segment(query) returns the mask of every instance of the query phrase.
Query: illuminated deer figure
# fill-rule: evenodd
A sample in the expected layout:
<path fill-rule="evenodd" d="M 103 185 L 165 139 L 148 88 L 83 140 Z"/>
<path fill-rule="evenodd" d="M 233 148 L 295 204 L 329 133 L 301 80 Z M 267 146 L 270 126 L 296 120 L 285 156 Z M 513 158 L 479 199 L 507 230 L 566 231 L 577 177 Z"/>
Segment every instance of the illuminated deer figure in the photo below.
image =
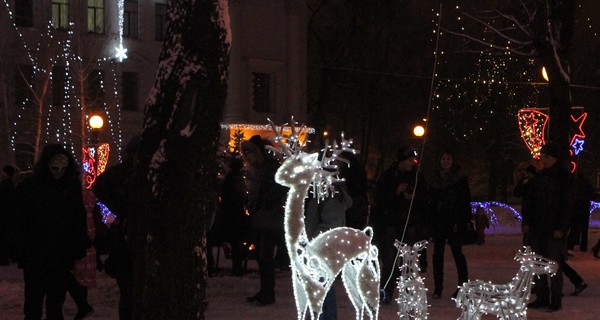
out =
<path fill-rule="evenodd" d="M 529 300 L 534 275 L 545 274 L 554 274 L 557 270 L 557 266 L 555 262 L 533 253 L 529 247 L 525 247 L 522 251 L 518 251 L 515 258 L 520 264 L 520 268 L 515 277 L 508 284 L 494 284 L 480 280 L 465 282 L 460 288 L 456 300 L 456 306 L 462 308 L 462 313 L 459 320 L 480 320 L 482 314 L 494 314 L 498 319 L 521 320 L 527 320 L 527 304 Z"/>
<path fill-rule="evenodd" d="M 396 240 L 394 245 L 398 250 L 398 254 L 402 259 L 398 259 L 398 266 L 400 270 L 400 275 L 397 282 L 398 294 L 397 302 L 399 306 L 399 310 L 398 314 L 400 319 L 414 319 L 423 320 L 427 319 L 427 299 L 426 290 L 423 280 L 419 275 L 420 271 L 418 259 L 420 251 L 426 248 L 427 244 L 426 240 L 420 241 L 411 246 Z"/>
<path fill-rule="evenodd" d="M 322 312 L 322 308 L 325 296 L 333 284 L 338 274 L 342 274 L 343 283 L 356 312 L 356 319 L 363 319 L 365 313 L 371 319 L 377 319 L 379 308 L 379 288 L 380 273 L 377 248 L 370 243 L 374 233 L 370 227 L 361 230 L 345 227 L 336 228 L 322 233 L 309 241 L 306 234 L 304 219 L 304 203 L 311 185 L 313 194 L 321 199 L 332 192 L 332 183 L 339 180 L 335 176 L 335 172 L 324 170 L 337 168 L 331 163 L 343 151 L 353 150 L 348 147 L 351 142 L 343 139 L 340 148 L 335 142 L 333 147 L 326 146 L 322 160 L 318 160 L 318 153 L 310 154 L 303 152 L 298 138 L 299 134 L 292 124 L 292 131 L 284 143 L 283 128 L 279 133 L 271 121 L 272 130 L 276 133 L 276 141 L 281 148 L 285 159 L 275 175 L 276 182 L 289 188 L 285 210 L 284 224 L 286 245 L 291 261 L 292 279 L 298 319 L 303 320 L 308 313 L 311 319 L 316 320 Z"/>

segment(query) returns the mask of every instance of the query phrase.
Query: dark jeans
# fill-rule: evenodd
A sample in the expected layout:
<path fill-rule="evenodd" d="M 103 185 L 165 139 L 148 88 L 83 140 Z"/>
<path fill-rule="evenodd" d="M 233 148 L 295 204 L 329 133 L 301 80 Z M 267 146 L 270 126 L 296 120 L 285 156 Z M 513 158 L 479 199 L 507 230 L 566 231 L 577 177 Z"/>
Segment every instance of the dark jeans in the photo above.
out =
<path fill-rule="evenodd" d="M 66 297 L 67 279 L 70 273 L 68 270 L 54 270 L 43 268 L 27 268 L 23 270 L 25 287 L 24 292 L 25 299 L 24 304 L 24 308 L 25 320 L 42 320 L 44 297 L 46 297 L 46 320 L 64 320 L 62 309 Z"/>
<path fill-rule="evenodd" d="M 83 310 L 90 307 L 87 299 L 88 295 L 88 288 L 79 284 L 77 280 L 73 274 L 69 273 L 67 277 L 67 291 L 71 296 L 75 302 L 78 310 Z"/>
<path fill-rule="evenodd" d="M 447 241 L 447 237 L 434 237 L 433 267 L 434 279 L 434 293 L 441 294 L 443 289 L 444 261 L 444 254 Z M 462 285 L 464 282 L 468 281 L 468 270 L 466 258 L 463 253 L 461 245 L 449 244 L 456 265 L 458 277 L 458 286 Z"/>
<path fill-rule="evenodd" d="M 564 239 L 556 239 L 551 236 L 546 236 L 532 235 L 532 249 L 535 253 L 543 256 L 548 259 L 556 261 L 558 265 L 558 269 L 555 275 L 551 277 L 548 284 L 548 275 L 540 275 L 539 280 L 535 281 L 535 291 L 538 299 L 547 303 L 549 302 L 560 307 L 561 303 L 563 284 L 563 268 L 566 264 L 564 258 L 564 254 L 566 250 L 566 243 Z M 568 269 L 572 270 L 569 265 Z"/>
<path fill-rule="evenodd" d="M 280 242 L 281 235 L 264 232 L 257 235 L 257 256 L 260 278 L 260 291 L 259 291 L 261 298 L 266 299 L 274 298 L 275 294 L 275 261 L 274 256 L 275 252 L 275 248 Z"/>
<path fill-rule="evenodd" d="M 575 287 L 577 287 L 583 283 L 583 280 L 581 276 L 564 260 L 560 260 L 560 266 L 559 266 L 562 270 L 564 274 L 570 281 Z"/>
<path fill-rule="evenodd" d="M 120 294 L 119 301 L 119 320 L 131 320 L 135 317 L 133 317 L 134 305 L 132 279 L 131 275 L 120 275 L 115 277 Z"/>

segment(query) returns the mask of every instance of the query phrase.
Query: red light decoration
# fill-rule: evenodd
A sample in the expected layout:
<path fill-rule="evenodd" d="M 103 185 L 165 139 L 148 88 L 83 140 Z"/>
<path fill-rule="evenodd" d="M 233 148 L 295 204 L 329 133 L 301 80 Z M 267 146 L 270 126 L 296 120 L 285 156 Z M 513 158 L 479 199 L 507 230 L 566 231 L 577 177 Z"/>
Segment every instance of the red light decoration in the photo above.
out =
<path fill-rule="evenodd" d="M 541 148 L 545 143 L 545 130 L 549 117 L 544 113 L 535 109 L 520 109 L 517 115 L 521 136 L 534 158 L 538 159 L 540 154 L 539 152 Z"/>
<path fill-rule="evenodd" d="M 82 164 L 85 175 L 84 180 L 86 184 L 85 188 L 90 190 L 98 175 L 105 171 L 109 156 L 110 148 L 108 143 L 104 143 L 96 146 L 89 146 L 82 149 L 83 153 Z"/>

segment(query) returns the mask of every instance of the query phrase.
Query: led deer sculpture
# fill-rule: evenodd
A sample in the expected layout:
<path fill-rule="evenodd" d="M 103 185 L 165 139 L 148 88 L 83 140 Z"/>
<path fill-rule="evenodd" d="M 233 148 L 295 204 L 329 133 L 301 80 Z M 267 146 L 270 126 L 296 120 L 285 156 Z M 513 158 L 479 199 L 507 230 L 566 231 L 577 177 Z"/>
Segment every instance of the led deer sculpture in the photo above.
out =
<path fill-rule="evenodd" d="M 528 246 L 516 254 L 515 260 L 519 261 L 521 266 L 518 272 L 511 282 L 506 284 L 494 284 L 480 280 L 470 281 L 462 285 L 459 290 L 456 300 L 456 306 L 462 308 L 462 313 L 459 320 L 480 320 L 482 314 L 494 314 L 498 319 L 521 320 L 527 320 L 527 304 L 529 300 L 534 275 L 545 274 L 554 274 L 557 270 L 557 266 L 555 262 L 535 254 Z"/>
<path fill-rule="evenodd" d="M 427 299 L 426 290 L 423 280 L 419 275 L 420 271 L 418 259 L 420 251 L 426 248 L 427 244 L 426 240 L 420 241 L 411 246 L 396 240 L 394 245 L 398 250 L 398 254 L 402 259 L 398 260 L 398 266 L 400 270 L 400 275 L 397 282 L 398 294 L 397 302 L 399 306 L 399 319 L 407 319 L 423 320 L 427 319 Z"/>
<path fill-rule="evenodd" d="M 271 121 L 277 144 L 281 147 L 284 160 L 275 176 L 276 182 L 289 188 L 285 210 L 284 224 L 286 245 L 291 261 L 292 279 L 298 319 L 303 320 L 310 313 L 310 319 L 316 320 L 322 312 L 322 308 L 325 297 L 340 272 L 347 293 L 356 311 L 356 319 L 363 319 L 365 313 L 371 319 L 377 319 L 379 310 L 379 288 L 380 273 L 377 248 L 370 243 L 374 233 L 370 227 L 361 230 L 345 227 L 336 228 L 322 233 L 309 241 L 306 234 L 304 219 L 304 203 L 311 185 L 313 194 L 320 199 L 332 192 L 332 183 L 337 181 L 336 172 L 323 169 L 336 170 L 332 163 L 342 151 L 349 151 L 351 142 L 342 138 L 341 147 L 334 142 L 333 146 L 326 146 L 322 160 L 318 161 L 318 153 L 309 154 L 302 151 L 303 147 L 298 138 L 304 127 L 298 133 L 292 124 L 292 134 L 287 136 L 284 143 L 283 128 L 279 133 Z"/>

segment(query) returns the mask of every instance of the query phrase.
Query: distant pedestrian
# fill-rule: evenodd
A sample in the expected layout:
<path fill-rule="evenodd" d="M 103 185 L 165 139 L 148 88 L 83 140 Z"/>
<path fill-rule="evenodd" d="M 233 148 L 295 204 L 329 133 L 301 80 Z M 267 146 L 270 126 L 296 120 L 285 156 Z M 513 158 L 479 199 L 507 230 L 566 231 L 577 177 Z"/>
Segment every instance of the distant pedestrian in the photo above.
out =
<path fill-rule="evenodd" d="M 241 143 L 242 154 L 248 165 L 248 209 L 250 213 L 256 247 L 260 278 L 260 291 L 253 296 L 247 297 L 247 301 L 259 306 L 269 305 L 275 303 L 275 271 L 276 263 L 274 255 L 276 247 L 284 245 L 284 230 L 283 226 L 284 210 L 284 205 L 288 189 L 276 183 L 274 177 L 280 164 L 265 150 L 265 142 L 258 134 Z"/>
<path fill-rule="evenodd" d="M 246 214 L 245 205 L 245 201 L 246 191 L 244 178 L 242 173 L 243 163 L 240 159 L 230 156 L 223 160 L 222 165 L 225 177 L 221 185 L 220 192 L 220 198 L 219 213 L 223 226 L 223 240 L 231 245 L 232 276 L 243 276 L 245 271 L 243 265 L 246 258 L 245 245 L 249 242 L 250 226 L 250 217 Z"/>
<path fill-rule="evenodd" d="M 393 243 L 397 240 L 410 244 L 425 239 L 421 232 L 425 212 L 419 204 L 424 200 L 424 192 L 415 192 L 420 190 L 425 191 L 424 187 L 416 190 L 417 166 L 417 151 L 407 146 L 398 149 L 395 163 L 383 173 L 377 183 L 376 195 L 375 199 L 377 208 L 376 231 L 382 234 L 381 241 L 379 245 L 382 264 L 382 275 L 381 282 L 386 294 L 382 302 L 389 304 L 392 300 L 396 285 L 396 281 L 388 281 L 388 279 L 397 277 L 399 272 L 395 265 L 397 250 Z M 423 260 L 427 256 L 423 253 L 420 257 L 421 266 L 423 267 Z"/>
<path fill-rule="evenodd" d="M 61 144 L 50 144 L 44 148 L 31 176 L 19 184 L 16 191 L 17 202 L 16 207 L 18 221 L 17 225 L 18 249 L 17 258 L 19 265 L 23 270 L 25 286 L 24 314 L 26 319 L 37 320 L 42 318 L 44 297 L 46 301 L 46 320 L 63 320 L 62 308 L 65 298 L 68 280 L 75 261 L 85 256 L 86 250 L 90 243 L 86 230 L 86 217 L 78 168 L 72 156 Z"/>
<path fill-rule="evenodd" d="M 133 245 L 128 241 L 127 234 L 130 214 L 132 210 L 129 195 L 130 182 L 138 161 L 137 154 L 140 138 L 136 136 L 128 143 L 121 163 L 108 168 L 105 172 L 98 176 L 93 186 L 93 190 L 97 198 L 114 216 L 107 215 L 108 233 L 108 242 L 107 247 L 108 255 L 104 267 L 105 272 L 116 280 L 119 291 L 119 320 L 132 320 L 134 308 L 133 283 Z"/>
<path fill-rule="evenodd" d="M 471 217 L 471 201 L 470 190 L 466 174 L 462 170 L 451 151 L 442 151 L 439 161 L 439 166 L 427 179 L 429 194 L 429 218 L 427 222 L 431 229 L 434 245 L 433 261 L 434 285 L 433 299 L 440 299 L 443 290 L 444 278 L 444 254 L 446 243 L 450 246 L 457 270 L 458 280 L 457 286 L 460 286 L 468 280 L 468 268 L 466 258 L 462 251 L 462 246 L 455 238 L 454 233 L 468 224 Z M 456 297 L 458 289 L 451 296 Z"/>
<path fill-rule="evenodd" d="M 0 173 L 0 266 L 7 265 L 9 264 L 12 250 L 12 228 L 14 225 L 13 218 L 12 205 L 14 198 L 14 192 L 15 188 L 14 179 L 15 171 L 14 167 L 10 165 L 5 165 Z"/>
<path fill-rule="evenodd" d="M 549 259 L 556 261 L 558 265 L 558 272 L 548 280 L 547 275 L 539 275 L 540 279 L 535 282 L 536 299 L 527 306 L 531 308 L 546 308 L 552 312 L 561 309 L 563 292 L 563 270 L 565 265 L 566 245 L 566 239 L 570 224 L 570 173 L 558 163 L 559 149 L 553 144 L 549 142 L 541 150 L 541 160 L 544 168 L 537 173 L 533 181 L 533 185 L 523 199 L 528 214 L 524 216 L 522 229 L 524 233 L 529 234 L 533 251 Z"/>
<path fill-rule="evenodd" d="M 485 229 L 490 228 L 490 222 L 489 218 L 485 212 L 485 208 L 478 206 L 475 213 L 472 218 L 475 222 L 475 229 L 477 233 L 477 244 L 481 245 L 485 243 Z"/>
<path fill-rule="evenodd" d="M 572 195 L 571 218 L 571 227 L 569 231 L 567 246 L 569 250 L 574 250 L 575 245 L 579 245 L 579 249 L 583 252 L 587 251 L 588 245 L 588 234 L 590 215 L 590 203 L 594 196 L 594 188 L 585 177 L 582 173 L 577 173 L 574 180 L 573 186 L 571 189 Z"/>

